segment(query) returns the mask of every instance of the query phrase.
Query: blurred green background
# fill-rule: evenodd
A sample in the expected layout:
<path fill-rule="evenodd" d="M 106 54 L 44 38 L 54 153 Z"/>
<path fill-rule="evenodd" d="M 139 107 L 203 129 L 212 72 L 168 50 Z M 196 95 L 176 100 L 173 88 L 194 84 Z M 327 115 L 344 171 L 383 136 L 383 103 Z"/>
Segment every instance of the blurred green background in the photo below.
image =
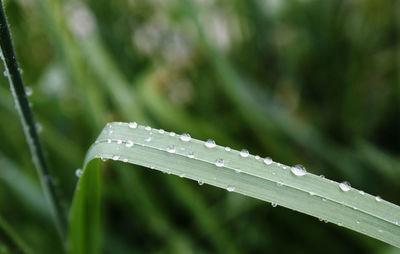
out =
<path fill-rule="evenodd" d="M 338 181 L 347 180 L 355 187 L 400 205 L 400 1 L 396 0 L 234 0 L 228 1 L 206 0 L 128 0 L 120 1 L 98 0 L 6 0 L 5 4 L 16 49 L 26 85 L 30 87 L 32 104 L 48 160 L 66 211 L 70 206 L 76 181 L 75 169 L 81 167 L 85 153 L 108 121 L 132 121 L 179 133 L 187 132 L 197 139 L 213 138 L 219 144 L 238 149 L 246 148 L 253 154 L 272 157 L 276 161 L 289 165 L 302 164 L 311 172 Z M 326 224 L 315 218 L 216 188 L 143 168 L 108 161 L 103 167 L 103 253 L 400 253 L 394 247 L 332 224 Z M 0 214 L 37 253 L 60 253 L 60 243 L 43 197 L 6 78 L 0 78 L 0 84 L 0 167 Z"/>

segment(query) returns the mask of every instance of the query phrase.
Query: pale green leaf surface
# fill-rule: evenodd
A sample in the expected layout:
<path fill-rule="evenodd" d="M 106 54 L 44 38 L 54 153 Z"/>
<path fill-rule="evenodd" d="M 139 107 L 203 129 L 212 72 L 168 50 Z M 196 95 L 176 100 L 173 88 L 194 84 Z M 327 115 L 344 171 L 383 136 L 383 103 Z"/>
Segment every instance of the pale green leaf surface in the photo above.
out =
<path fill-rule="evenodd" d="M 224 147 L 218 145 L 212 148 L 206 147 L 204 142 L 193 138 L 187 142 L 181 140 L 180 136 L 143 126 L 135 128 L 130 128 L 127 123 L 110 123 L 104 129 L 87 154 L 84 165 L 92 165 L 92 161 L 97 158 L 118 160 L 147 167 L 219 187 L 251 197 L 270 202 L 337 224 L 396 246 L 400 248 L 400 207 L 386 201 L 353 188 L 346 192 L 341 190 L 338 183 L 310 173 L 303 176 L 297 176 L 292 173 L 291 167 L 275 162 L 269 165 L 265 164 L 262 158 L 257 160 L 253 155 L 243 157 L 235 150 L 226 151 Z M 76 207 L 77 200 L 81 199 L 80 195 L 89 195 L 81 191 L 75 194 L 72 214 L 72 218 L 81 216 L 85 211 Z M 77 187 L 83 186 L 90 179 L 86 175 L 89 168 L 86 168 Z M 217 167 L 215 163 L 217 159 L 224 159 L 224 167 Z M 170 146 L 175 146 L 176 153 L 171 153 L 166 150 Z M 133 141 L 134 145 L 130 147 L 125 145 L 128 140 Z M 193 152 L 194 158 L 188 157 L 189 152 Z M 96 192 L 99 190 L 86 190 Z M 150 136 L 151 141 L 147 142 Z"/>

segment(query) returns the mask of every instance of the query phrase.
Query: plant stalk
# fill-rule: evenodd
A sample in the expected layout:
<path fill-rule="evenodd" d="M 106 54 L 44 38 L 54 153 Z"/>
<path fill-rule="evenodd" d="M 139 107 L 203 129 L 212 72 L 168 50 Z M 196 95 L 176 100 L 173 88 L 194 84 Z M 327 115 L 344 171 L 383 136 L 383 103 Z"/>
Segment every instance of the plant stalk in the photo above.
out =
<path fill-rule="evenodd" d="M 0 35 L 1 57 L 4 63 L 5 69 L 4 73 L 8 78 L 10 84 L 10 88 L 14 98 L 17 110 L 18 110 L 25 134 L 32 156 L 33 161 L 38 173 L 43 191 L 52 211 L 52 212 L 56 226 L 63 240 L 65 239 L 67 221 L 58 196 L 48 167 L 45 158 L 41 143 L 39 138 L 36 124 L 26 93 L 16 56 L 13 46 L 10 32 L 5 14 L 2 0 L 0 0 Z"/>

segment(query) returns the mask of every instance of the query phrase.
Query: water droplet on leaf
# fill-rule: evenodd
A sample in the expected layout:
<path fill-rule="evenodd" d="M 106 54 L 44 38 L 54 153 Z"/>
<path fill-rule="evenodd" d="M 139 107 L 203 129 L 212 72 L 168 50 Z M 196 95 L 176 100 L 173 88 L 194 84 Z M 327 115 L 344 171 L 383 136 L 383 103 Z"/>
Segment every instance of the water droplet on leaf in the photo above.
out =
<path fill-rule="evenodd" d="M 126 142 L 125 146 L 128 147 L 132 147 L 134 145 L 133 141 L 129 140 L 127 141 Z"/>
<path fill-rule="evenodd" d="M 187 142 L 191 140 L 191 136 L 187 133 L 185 133 L 181 135 L 180 138 L 182 141 Z"/>
<path fill-rule="evenodd" d="M 26 86 L 25 89 L 26 96 L 31 96 L 33 94 L 33 90 L 28 86 Z"/>
<path fill-rule="evenodd" d="M 232 192 L 236 189 L 234 188 L 236 187 L 228 185 L 226 189 L 228 190 L 226 191 Z"/>
<path fill-rule="evenodd" d="M 243 157 L 248 157 L 249 156 L 249 152 L 245 149 L 242 149 L 240 152 L 240 156 Z"/>
<path fill-rule="evenodd" d="M 215 163 L 216 166 L 219 167 L 223 167 L 224 165 L 224 160 L 222 159 L 217 159 Z"/>
<path fill-rule="evenodd" d="M 345 192 L 349 191 L 351 188 L 350 184 L 347 182 L 345 181 L 341 183 L 340 182 L 339 187 L 340 189 Z"/>
<path fill-rule="evenodd" d="M 169 145 L 166 150 L 167 150 L 167 152 L 171 153 L 175 153 L 176 151 L 176 149 L 174 145 Z"/>
<path fill-rule="evenodd" d="M 296 165 L 293 167 L 291 167 L 291 171 L 294 175 L 299 176 L 304 176 L 306 173 L 306 169 L 301 165 Z"/>
<path fill-rule="evenodd" d="M 205 142 L 205 146 L 208 148 L 214 148 L 216 145 L 215 141 L 210 139 L 209 139 Z"/>
<path fill-rule="evenodd" d="M 273 161 L 272 160 L 270 157 L 266 157 L 264 160 L 264 162 L 267 166 L 268 165 L 272 164 Z"/>
<path fill-rule="evenodd" d="M 75 173 L 76 177 L 80 178 L 83 172 L 81 169 L 76 169 Z"/>
<path fill-rule="evenodd" d="M 137 128 L 137 123 L 135 122 L 131 122 L 128 124 L 129 128 Z"/>

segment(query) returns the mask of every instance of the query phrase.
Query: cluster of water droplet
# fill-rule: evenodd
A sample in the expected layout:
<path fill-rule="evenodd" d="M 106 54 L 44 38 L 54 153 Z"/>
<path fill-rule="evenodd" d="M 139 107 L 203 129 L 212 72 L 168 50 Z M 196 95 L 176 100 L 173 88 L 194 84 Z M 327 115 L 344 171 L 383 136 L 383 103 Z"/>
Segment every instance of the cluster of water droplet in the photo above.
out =
<path fill-rule="evenodd" d="M 296 165 L 292 167 L 289 167 L 280 163 L 275 162 L 275 166 L 276 165 L 284 169 L 290 169 L 290 172 L 297 177 L 301 177 L 306 175 L 307 173 L 306 169 L 301 165 Z M 162 129 L 159 130 L 154 130 L 161 134 L 166 134 L 172 137 L 178 136 L 180 141 L 184 142 L 188 142 L 192 140 L 190 134 L 186 133 L 177 136 L 174 132 L 166 132 Z M 348 192 L 352 189 L 350 184 L 347 182 L 343 182 L 338 185 L 340 190 L 344 192 Z M 262 159 L 257 155 L 253 158 L 260 161 L 267 165 L 270 165 L 274 163 L 274 161 L 269 157 Z M 205 147 L 211 149 L 217 147 L 216 143 L 213 139 L 209 139 L 203 143 Z M 125 146 L 129 148 L 134 146 L 135 143 L 131 140 L 123 141 L 118 139 L 114 141 L 118 144 L 125 144 Z M 174 154 L 177 153 L 177 149 L 174 144 L 170 144 L 164 148 L 166 152 Z M 224 158 L 217 158 L 214 162 L 215 167 L 225 167 L 226 165 Z M 151 133 L 143 140 L 148 143 L 152 141 L 151 135 L 153 134 L 153 130 L 149 125 L 143 128 Z M 244 149 L 239 152 L 240 157 L 245 158 L 251 157 L 249 151 Z M 189 158 L 195 158 L 195 155 L 193 151 L 188 151 L 181 155 L 184 155 Z M 131 122 L 127 124 L 129 128 L 134 129 L 138 128 L 139 125 L 135 122 Z M 112 160 L 121 160 L 127 162 L 129 159 L 121 159 L 119 155 L 110 156 Z M 230 185 L 225 188 L 229 191 L 235 191 L 235 187 Z M 237 173 L 241 173 L 243 171 L 239 168 L 233 168 Z M 231 147 L 224 147 L 223 149 L 227 152 L 231 151 Z M 278 186 L 283 186 L 284 182 L 280 180 L 277 183 Z M 309 195 L 312 196 L 317 195 L 315 192 L 309 191 Z M 374 198 L 378 202 L 383 200 L 378 196 Z M 80 176 L 82 172 L 77 170 L 75 175 Z M 108 143 L 114 142 L 109 138 L 105 141 Z M 181 177 L 186 177 L 182 172 L 178 175 Z M 358 191 L 360 195 L 366 194 L 362 191 Z M 199 185 L 201 185 L 205 182 L 199 180 Z M 326 201 L 328 200 L 322 196 L 322 201 Z M 272 205 L 274 208 L 277 204 L 273 202 Z M 110 135 L 113 130 L 109 130 Z M 180 150 L 184 151 L 184 148 L 180 148 Z M 110 129 L 112 128 L 112 125 L 109 125 Z M 324 178 L 324 176 L 322 175 L 319 177 Z M 276 174 L 273 171 L 272 174 Z"/>

